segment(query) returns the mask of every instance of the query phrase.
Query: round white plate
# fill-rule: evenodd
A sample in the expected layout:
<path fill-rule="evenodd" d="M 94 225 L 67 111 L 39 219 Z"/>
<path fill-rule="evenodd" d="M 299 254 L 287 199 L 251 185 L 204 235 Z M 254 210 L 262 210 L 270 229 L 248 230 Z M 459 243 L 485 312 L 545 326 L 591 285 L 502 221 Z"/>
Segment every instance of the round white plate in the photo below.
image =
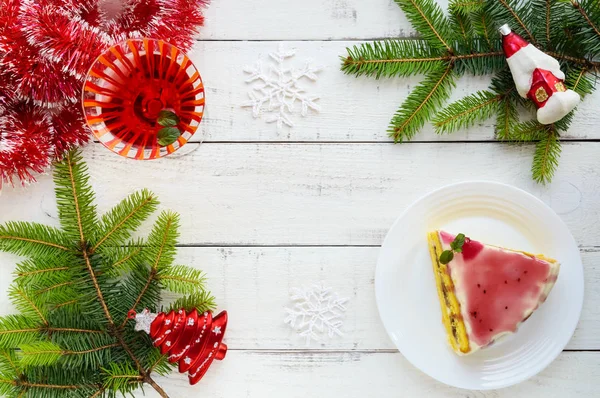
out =
<path fill-rule="evenodd" d="M 484 390 L 506 387 L 523 381 L 535 375 L 551 363 L 565 347 L 575 330 L 582 309 L 584 284 L 582 263 L 577 244 L 566 226 L 550 208 L 533 196 L 512 186 L 490 182 L 466 182 L 441 188 L 418 200 L 399 217 L 388 233 L 382 246 L 377 265 L 375 281 L 376 297 L 380 315 L 388 334 L 405 357 L 420 370 L 441 382 L 460 388 Z M 441 229 L 454 233 L 464 233 L 481 242 L 547 255 L 560 261 L 561 267 L 557 282 L 547 299 L 519 329 L 516 333 L 501 340 L 492 346 L 465 357 L 459 357 L 449 347 L 444 329 L 427 242 L 427 231 Z"/>

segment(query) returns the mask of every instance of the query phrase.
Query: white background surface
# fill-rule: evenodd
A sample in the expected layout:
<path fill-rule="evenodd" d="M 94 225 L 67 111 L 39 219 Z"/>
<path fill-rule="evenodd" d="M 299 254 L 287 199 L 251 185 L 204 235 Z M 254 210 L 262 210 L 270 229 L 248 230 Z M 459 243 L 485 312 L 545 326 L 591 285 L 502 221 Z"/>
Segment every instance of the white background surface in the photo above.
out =
<path fill-rule="evenodd" d="M 192 388 L 183 374 L 159 380 L 171 397 L 457 397 L 511 398 L 516 397 L 592 397 L 600 395 L 600 212 L 600 94 L 592 95 L 580 106 L 573 126 L 565 138 L 560 165 L 552 184 L 542 188 L 529 178 L 533 147 L 494 143 L 492 121 L 458 134 L 440 137 L 428 126 L 412 143 L 392 145 L 385 131 L 393 113 L 421 77 L 383 80 L 345 76 L 338 69 L 346 47 L 374 38 L 408 36 L 415 33 L 392 0 L 252 0 L 216 0 L 206 13 L 206 24 L 191 55 L 206 85 L 207 112 L 201 128 L 206 140 L 204 144 L 190 143 L 172 157 L 143 163 L 121 158 L 96 143 L 84 149 L 101 212 L 137 188 L 148 187 L 160 197 L 162 206 L 182 213 L 181 244 L 178 261 L 204 270 L 221 309 L 228 309 L 231 318 L 226 337 L 230 350 L 225 360 L 214 364 L 200 384 Z M 444 386 L 412 367 L 396 350 L 383 329 L 376 310 L 373 283 L 378 247 L 395 218 L 415 199 L 442 185 L 472 179 L 508 182 L 530 192 L 551 206 L 570 228 L 581 249 L 584 264 L 586 297 L 580 324 L 566 350 L 541 374 L 517 386 L 498 391 L 470 392 Z M 321 97 L 322 113 L 296 119 L 296 128 L 277 131 L 277 126 L 253 119 L 249 110 L 240 108 L 248 90 L 242 68 L 277 49 L 281 40 L 286 48 L 296 48 L 298 67 L 309 57 L 324 67 L 320 80 L 309 87 Z M 344 337 L 305 349 L 304 341 L 282 323 L 290 287 L 324 280 L 343 296 L 351 297 Z M 43 176 L 27 189 L 5 189 L 0 198 L 0 222 L 22 219 L 57 224 L 51 176 Z M 452 98 L 458 98 L 487 85 L 487 79 L 462 78 Z M 5 291 L 10 281 L 14 258 L 3 254 L 0 291 Z M 1 297 L 0 306 L 5 312 L 7 299 Z M 159 396 L 148 387 L 147 397 Z"/>

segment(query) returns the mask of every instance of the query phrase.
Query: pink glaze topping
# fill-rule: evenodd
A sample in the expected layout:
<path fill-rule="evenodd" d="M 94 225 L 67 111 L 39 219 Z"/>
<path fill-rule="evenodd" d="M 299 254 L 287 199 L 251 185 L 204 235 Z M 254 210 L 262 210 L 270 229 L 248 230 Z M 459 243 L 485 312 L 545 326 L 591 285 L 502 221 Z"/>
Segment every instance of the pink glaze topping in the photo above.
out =
<path fill-rule="evenodd" d="M 544 288 L 551 278 L 553 283 L 557 276 L 552 274 L 550 263 L 521 253 L 483 244 L 466 238 L 462 253 L 455 253 L 454 259 L 448 264 L 449 271 L 455 286 L 455 293 L 461 305 L 461 312 L 466 325 L 469 339 L 480 346 L 486 346 L 498 335 L 505 332 L 515 332 L 518 325 L 545 299 Z M 440 236 L 445 250 L 450 248 L 450 243 L 454 240 L 454 236 L 442 231 Z"/>

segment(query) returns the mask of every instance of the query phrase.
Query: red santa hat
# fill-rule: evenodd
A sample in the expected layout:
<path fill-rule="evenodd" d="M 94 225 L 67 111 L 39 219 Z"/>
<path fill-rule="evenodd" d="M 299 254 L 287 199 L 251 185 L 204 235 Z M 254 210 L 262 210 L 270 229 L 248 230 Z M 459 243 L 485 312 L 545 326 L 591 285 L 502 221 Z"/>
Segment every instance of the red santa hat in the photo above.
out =
<path fill-rule="evenodd" d="M 537 48 L 512 31 L 507 24 L 498 29 L 503 36 L 503 48 L 518 92 L 522 97 L 531 99 L 538 109 L 537 114 L 538 121 L 543 124 L 551 124 L 561 119 L 577 106 L 580 101 L 579 95 L 575 92 L 566 88 L 564 84 L 565 75 L 560 69 L 560 65 L 558 61 Z"/>

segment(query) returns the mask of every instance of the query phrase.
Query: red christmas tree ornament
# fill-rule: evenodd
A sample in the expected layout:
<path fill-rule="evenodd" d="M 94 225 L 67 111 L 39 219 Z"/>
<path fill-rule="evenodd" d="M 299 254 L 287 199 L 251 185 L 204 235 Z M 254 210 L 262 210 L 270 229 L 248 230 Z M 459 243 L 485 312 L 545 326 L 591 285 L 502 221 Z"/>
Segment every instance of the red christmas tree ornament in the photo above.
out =
<path fill-rule="evenodd" d="M 542 124 L 551 124 L 561 119 L 574 109 L 580 103 L 580 96 L 572 90 L 566 88 L 564 84 L 565 75 L 560 69 L 560 64 L 556 59 L 543 52 L 512 31 L 508 25 L 504 25 L 498 29 L 502 35 L 503 49 L 517 89 L 521 97 L 531 99 L 537 107 L 537 120 Z"/>
<path fill-rule="evenodd" d="M 42 172 L 67 149 L 83 144 L 89 140 L 90 132 L 85 125 L 80 104 L 84 77 L 97 56 L 115 44 L 131 38 L 147 37 L 161 39 L 186 51 L 191 47 L 197 28 L 203 24 L 202 8 L 208 4 L 207 0 L 0 0 L 0 189 L 3 182 L 11 184 L 19 180 L 23 183 L 34 181 L 36 173 Z"/>
<path fill-rule="evenodd" d="M 178 362 L 180 373 L 188 372 L 190 385 L 194 385 L 202 378 L 215 359 L 220 360 L 224 359 L 227 351 L 227 346 L 222 341 L 227 325 L 227 312 L 223 311 L 213 318 L 210 310 L 201 314 L 195 309 L 188 313 L 184 310 L 172 311 L 166 314 L 162 313 L 155 314 L 146 309 L 142 312 L 137 314 L 133 310 L 127 315 L 136 321 L 135 330 L 147 332 L 153 340 L 154 346 L 159 348 L 162 354 L 169 354 L 168 358 L 169 362 L 174 363 Z"/>

